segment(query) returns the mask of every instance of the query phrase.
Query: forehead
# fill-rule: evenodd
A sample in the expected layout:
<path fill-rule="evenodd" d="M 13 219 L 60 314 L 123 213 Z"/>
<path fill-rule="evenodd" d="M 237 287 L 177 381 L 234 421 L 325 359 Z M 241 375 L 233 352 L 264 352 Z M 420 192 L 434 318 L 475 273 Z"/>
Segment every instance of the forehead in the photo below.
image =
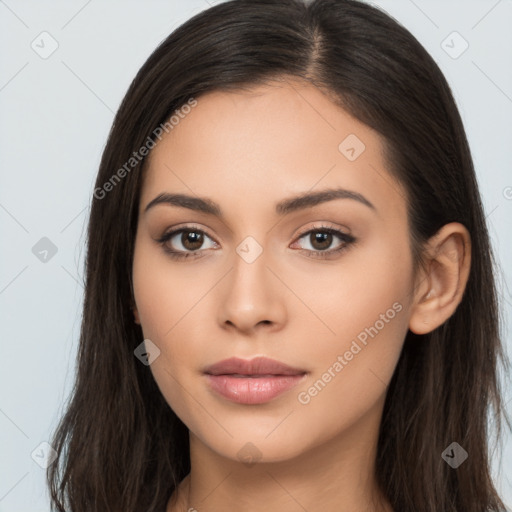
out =
<path fill-rule="evenodd" d="M 361 192 L 376 205 L 388 206 L 391 198 L 403 215 L 403 205 L 395 203 L 404 197 L 400 187 L 388 173 L 383 153 L 383 142 L 379 134 L 344 111 L 313 85 L 304 82 L 287 80 L 254 87 L 243 91 L 212 91 L 197 98 L 197 105 L 184 115 L 169 133 L 165 134 L 150 152 L 141 198 L 141 208 L 160 192 L 178 192 L 210 197 L 220 203 L 225 202 L 256 208 L 263 201 L 274 204 L 284 197 L 295 195 L 316 188 L 339 186 Z"/>

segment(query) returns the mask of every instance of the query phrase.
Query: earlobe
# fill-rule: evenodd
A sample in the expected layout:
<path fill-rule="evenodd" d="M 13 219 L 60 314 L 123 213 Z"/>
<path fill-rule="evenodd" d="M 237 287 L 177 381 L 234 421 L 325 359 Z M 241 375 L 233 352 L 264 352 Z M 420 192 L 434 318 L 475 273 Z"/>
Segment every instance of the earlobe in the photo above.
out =
<path fill-rule="evenodd" d="M 416 334 L 425 334 L 433 330 L 441 325 L 452 316 L 462 299 L 469 275 L 471 256 L 471 242 L 469 233 L 463 224 L 453 222 L 445 225 L 429 240 L 426 252 L 426 262 L 416 294 L 409 323 L 409 329 Z"/>

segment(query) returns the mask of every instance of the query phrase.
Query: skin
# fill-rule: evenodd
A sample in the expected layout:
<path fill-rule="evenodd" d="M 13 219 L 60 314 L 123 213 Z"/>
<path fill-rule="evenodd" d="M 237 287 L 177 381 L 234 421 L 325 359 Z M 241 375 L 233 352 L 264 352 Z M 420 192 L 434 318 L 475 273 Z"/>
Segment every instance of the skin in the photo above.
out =
<path fill-rule="evenodd" d="M 428 333 L 449 318 L 460 302 L 470 267 L 470 237 L 465 227 L 457 223 L 446 224 L 426 245 L 427 266 L 414 276 L 404 192 L 385 167 L 382 136 L 334 105 L 317 87 L 289 79 L 243 92 L 211 92 L 198 98 L 198 105 L 152 149 L 142 189 L 133 266 L 134 318 L 161 353 L 149 367 L 165 399 L 190 430 L 191 471 L 168 502 L 167 512 L 192 510 L 203 511 L 392 511 L 390 505 L 378 490 L 374 476 L 377 439 L 386 392 L 409 329 L 418 334 Z M 202 373 L 205 366 L 232 356 L 248 359 L 262 355 L 308 371 L 304 382 L 266 404 L 241 406 L 211 392 Z M 307 391 L 349 348 L 358 335 L 377 321 L 396 302 L 402 307 L 355 356 L 306 405 L 298 400 L 298 393 Z M 156 240 L 166 232 L 192 224 L 206 233 L 197 258 L 173 261 Z M 275 203 L 297 195 L 337 187 L 358 192 L 375 206 L 375 210 L 353 199 L 336 199 L 281 216 L 275 212 Z M 224 218 L 162 203 L 143 213 L 147 204 L 163 191 L 213 199 L 222 208 Z M 344 242 L 333 235 L 323 246 L 306 232 L 326 224 L 356 238 L 344 251 L 324 259 L 307 256 L 339 247 Z M 337 148 L 349 134 L 355 134 L 365 145 L 364 151 L 352 162 Z M 246 236 L 254 237 L 263 252 L 250 264 L 235 251 Z M 176 250 L 193 252 L 194 245 L 182 245 L 181 233 L 166 244 Z M 258 454 L 253 465 L 240 459 L 251 442 Z"/>

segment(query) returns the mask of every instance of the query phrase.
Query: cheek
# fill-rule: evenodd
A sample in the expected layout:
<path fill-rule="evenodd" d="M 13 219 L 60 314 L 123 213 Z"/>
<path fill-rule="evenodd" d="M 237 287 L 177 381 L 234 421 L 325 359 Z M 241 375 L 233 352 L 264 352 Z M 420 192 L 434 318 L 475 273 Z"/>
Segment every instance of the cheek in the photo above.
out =
<path fill-rule="evenodd" d="M 388 313 L 388 323 L 383 320 L 363 322 L 356 329 L 355 322 L 350 322 L 356 334 L 348 337 L 340 336 L 337 341 L 329 346 L 315 346 L 316 370 L 306 384 L 297 390 L 295 412 L 295 419 L 300 418 L 301 427 L 314 439 L 325 440 L 333 437 L 344 431 L 348 432 L 365 417 L 374 422 L 373 427 L 363 423 L 368 428 L 378 429 L 380 414 L 379 409 L 383 406 L 388 386 L 398 361 L 405 334 L 401 323 L 398 319 L 405 314 L 405 310 L 395 306 L 398 311 L 392 309 L 393 313 Z M 283 440 L 293 440 L 293 430 L 288 424 L 289 432 L 281 432 Z M 365 436 L 364 432 L 358 427 L 358 435 Z M 343 325 L 339 322 L 337 326 L 343 333 Z M 383 312 L 378 307 L 375 312 Z"/>
<path fill-rule="evenodd" d="M 188 419 L 189 413 L 197 405 L 186 390 L 188 383 L 197 379 L 197 368 L 191 365 L 191 361 L 195 361 L 202 348 L 195 340 L 205 340 L 204 333 L 199 333 L 202 323 L 194 321 L 194 316 L 199 310 L 201 299 L 212 286 L 204 279 L 199 279 L 196 272 L 184 268 L 170 261 L 166 255 L 144 243 L 135 244 L 133 271 L 133 282 L 135 299 L 143 332 L 144 339 L 149 339 L 159 347 L 160 355 L 149 367 L 159 388 L 167 402 L 180 417 Z"/>
<path fill-rule="evenodd" d="M 146 338 L 165 341 L 173 335 L 175 329 L 182 323 L 187 323 L 188 317 L 211 286 L 204 280 L 198 279 L 197 274 L 190 267 L 186 268 L 178 263 L 172 262 L 162 250 L 156 250 L 147 243 L 142 242 L 135 246 L 133 269 L 133 283 L 135 299 L 143 331 Z"/>
<path fill-rule="evenodd" d="M 377 323 L 379 330 L 379 340 L 384 332 L 406 333 L 408 323 L 407 312 L 410 302 L 413 282 L 412 269 L 412 260 L 404 226 L 404 235 L 400 237 L 383 234 L 368 236 L 362 244 L 342 256 L 336 266 L 318 268 L 313 274 L 303 269 L 300 278 L 295 281 L 295 290 L 305 301 L 324 323 L 327 328 L 317 325 L 322 333 L 321 339 L 330 347 L 342 348 L 363 331 Z M 381 314 L 386 317 L 381 321 Z"/>
<path fill-rule="evenodd" d="M 348 420 L 347 411 L 353 419 L 368 410 L 385 392 L 398 361 L 408 327 L 408 311 L 412 281 L 412 262 L 406 240 L 402 241 L 386 242 L 386 237 L 373 239 L 372 244 L 344 259 L 339 272 L 331 272 L 330 279 L 324 281 L 324 293 L 309 296 L 317 298 L 313 306 L 332 332 L 327 336 L 315 337 L 314 362 L 314 374 L 307 384 L 300 389 L 299 403 L 310 410 L 311 417 L 321 414 L 333 417 L 333 425 Z M 340 404 L 333 408 L 326 408 L 329 403 Z"/>

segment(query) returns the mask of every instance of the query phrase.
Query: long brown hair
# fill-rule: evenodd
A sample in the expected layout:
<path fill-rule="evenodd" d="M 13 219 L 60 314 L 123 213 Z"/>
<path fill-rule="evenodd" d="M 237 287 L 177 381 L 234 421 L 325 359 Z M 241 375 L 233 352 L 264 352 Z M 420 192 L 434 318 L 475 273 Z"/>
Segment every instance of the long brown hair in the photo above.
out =
<path fill-rule="evenodd" d="M 415 267 L 421 263 L 421 246 L 447 222 L 461 222 L 471 234 L 472 256 L 470 275 L 463 298 L 453 315 L 442 325 L 426 335 L 407 334 L 401 355 L 387 393 L 378 443 L 376 479 L 396 512 L 477 512 L 506 510 L 492 483 L 489 459 L 489 414 L 493 411 L 497 433 L 501 435 L 501 416 L 507 418 L 500 389 L 498 364 L 509 365 L 501 343 L 501 321 L 497 300 L 495 264 L 467 138 L 451 90 L 438 66 L 412 34 L 382 10 L 354 0 L 236 0 L 221 3 L 198 14 L 172 32 L 147 59 L 129 88 L 116 115 L 102 158 L 91 203 L 85 270 L 85 292 L 75 385 L 51 444 L 59 455 L 46 473 L 53 506 L 59 511 L 88 512 L 98 511 L 161 512 L 178 484 L 190 470 L 188 430 L 166 402 L 147 367 L 134 356 L 134 350 L 143 340 L 142 330 L 133 320 L 131 275 L 140 190 L 146 158 L 126 166 L 135 151 L 156 139 L 155 132 L 179 106 L 212 90 L 239 90 L 285 77 L 299 77 L 317 86 L 353 116 L 379 132 L 385 142 L 390 171 L 405 188 Z M 455 470 L 440 455 L 454 441 L 469 453 L 468 459 Z"/>

